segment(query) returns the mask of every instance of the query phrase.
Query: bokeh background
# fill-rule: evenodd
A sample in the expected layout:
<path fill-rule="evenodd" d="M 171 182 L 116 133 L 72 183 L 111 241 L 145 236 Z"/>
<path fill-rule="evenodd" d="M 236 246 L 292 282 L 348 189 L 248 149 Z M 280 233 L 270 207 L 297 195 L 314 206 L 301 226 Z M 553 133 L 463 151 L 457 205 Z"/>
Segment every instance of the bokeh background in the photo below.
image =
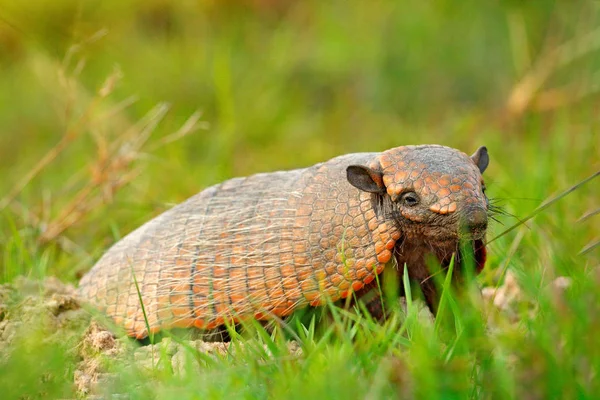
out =
<path fill-rule="evenodd" d="M 129 398 L 528 398 L 596 398 L 599 391 L 600 351 L 597 334 L 600 330 L 600 179 L 584 181 L 600 171 L 600 0 L 405 0 L 401 1 L 283 0 L 0 0 L 0 383 L 3 398 L 71 398 L 83 396 L 109 360 L 87 343 L 89 313 L 55 292 L 58 280 L 73 285 L 114 242 L 146 221 L 210 185 L 235 176 L 308 166 L 344 153 L 382 150 L 406 144 L 440 143 L 471 153 L 481 145 L 488 146 L 492 162 L 485 174 L 488 195 L 505 210 L 488 228 L 488 263 L 476 282 L 486 295 L 468 285 L 455 295 L 444 289 L 445 309 L 433 323 L 411 306 L 381 325 L 350 315 L 349 324 L 323 319 L 323 334 L 312 325 L 296 325 L 304 355 L 291 355 L 283 334 L 236 340 L 234 356 L 210 359 L 190 350 L 189 374 L 162 358 L 169 350 L 152 351 L 151 368 L 116 360 L 111 370 L 117 382 L 99 380 L 100 394 L 129 393 Z M 561 199 L 506 234 L 495 238 L 557 195 Z M 84 388 L 73 385 L 86 380 L 85 359 L 94 367 Z M 129 361 L 152 346 L 144 346 L 125 354 Z M 564 189 L 582 184 L 563 198 Z M 154 365 L 155 351 L 162 359 Z"/>
<path fill-rule="evenodd" d="M 475 1 L 320 1 L 260 0 L 196 1 L 134 0 L 126 1 L 0 0 L 0 246 L 4 260 L 20 260 L 0 267 L 5 282 L 17 275 L 55 274 L 64 280 L 74 282 L 110 244 L 148 219 L 206 187 L 230 177 L 307 166 L 344 153 L 381 150 L 405 144 L 440 143 L 471 153 L 481 145 L 488 145 L 492 164 L 486 173 L 489 192 L 515 217 L 505 216 L 491 230 L 496 233 L 516 222 L 552 195 L 599 170 L 600 3 L 596 1 Z M 598 205 L 598 184 L 594 180 L 529 223 L 517 243 L 509 234 L 491 245 L 490 266 L 555 264 L 567 269 L 599 264 L 598 249 L 588 251 L 583 259 L 579 252 L 598 239 L 598 217 L 584 217 Z M 512 242 L 514 257 L 505 256 Z M 526 245 L 534 251 L 515 251 Z"/>

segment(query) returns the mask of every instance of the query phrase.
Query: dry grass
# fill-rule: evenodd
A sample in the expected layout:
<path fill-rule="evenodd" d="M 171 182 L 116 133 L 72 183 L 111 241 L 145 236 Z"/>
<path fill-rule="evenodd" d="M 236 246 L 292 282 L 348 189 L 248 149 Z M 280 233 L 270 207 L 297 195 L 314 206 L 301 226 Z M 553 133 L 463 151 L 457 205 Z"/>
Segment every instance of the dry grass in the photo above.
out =
<path fill-rule="evenodd" d="M 95 93 L 89 94 L 78 82 L 84 64 L 82 59 L 70 68 L 74 53 L 79 46 L 74 46 L 61 64 L 56 65 L 48 60 L 44 74 L 57 74 L 58 92 L 64 94 L 65 131 L 60 139 L 0 200 L 0 211 L 8 207 L 26 217 L 28 223 L 39 232 L 38 241 L 40 245 L 56 242 L 66 251 L 73 250 L 75 246 L 66 233 L 71 227 L 84 222 L 89 214 L 112 202 L 117 192 L 132 182 L 142 171 L 147 154 L 207 127 L 199 112 L 193 113 L 178 130 L 161 138 L 153 139 L 152 134 L 169 110 L 168 104 L 160 103 L 146 113 L 139 121 L 130 122 L 126 110 L 136 102 L 133 96 L 119 102 L 113 101 L 111 97 L 123 75 L 117 68 L 107 77 Z M 64 204 L 55 212 L 48 211 L 53 207 L 46 204 L 39 215 L 21 204 L 18 199 L 19 194 L 43 172 L 52 168 L 53 162 L 87 135 L 93 139 L 94 152 L 80 159 L 88 161 L 66 181 L 62 187 L 56 190 L 55 195 Z M 81 108 L 85 104 L 82 111 L 77 114 L 73 111 Z"/>

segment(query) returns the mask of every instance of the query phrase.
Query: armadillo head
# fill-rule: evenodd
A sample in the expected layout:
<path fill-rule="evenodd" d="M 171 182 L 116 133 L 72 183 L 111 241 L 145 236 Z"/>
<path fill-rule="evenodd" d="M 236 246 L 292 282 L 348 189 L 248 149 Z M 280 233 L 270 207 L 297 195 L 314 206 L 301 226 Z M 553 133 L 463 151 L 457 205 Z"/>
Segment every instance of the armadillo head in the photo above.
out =
<path fill-rule="evenodd" d="M 447 262 L 451 253 L 458 252 L 460 239 L 465 239 L 471 242 L 474 250 L 477 270 L 481 270 L 485 262 L 485 251 L 484 240 L 487 227 L 489 203 L 485 193 L 485 187 L 482 174 L 490 161 L 485 147 L 481 147 L 471 156 L 451 148 L 435 145 L 423 146 L 403 146 L 386 151 L 366 166 L 350 166 L 347 170 L 348 179 L 351 184 L 361 190 L 373 193 L 378 197 L 379 211 L 385 213 L 386 218 L 397 224 L 402 234 L 402 244 L 414 249 L 419 248 L 431 248 L 441 261 Z"/>

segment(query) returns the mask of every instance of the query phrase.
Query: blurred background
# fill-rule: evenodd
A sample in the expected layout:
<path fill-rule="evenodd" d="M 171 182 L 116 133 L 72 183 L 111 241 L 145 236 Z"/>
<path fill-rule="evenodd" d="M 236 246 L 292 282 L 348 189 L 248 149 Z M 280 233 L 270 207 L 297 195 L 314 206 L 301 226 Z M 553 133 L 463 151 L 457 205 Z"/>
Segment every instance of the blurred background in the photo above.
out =
<path fill-rule="evenodd" d="M 382 150 L 405 144 L 440 143 L 471 153 L 481 145 L 488 145 L 492 163 L 486 173 L 488 192 L 510 213 L 521 218 L 551 196 L 599 170 L 600 1 L 508 1 L 351 1 L 231 0 L 195 1 L 137 0 L 124 1 L 0 0 L 0 271 L 5 282 L 17 275 L 57 274 L 66 281 L 75 281 L 110 244 L 147 220 L 210 185 L 234 176 L 308 166 L 343 153 Z M 588 216 L 598 205 L 598 184 L 594 180 L 537 218 L 515 237 L 508 235 L 491 244 L 490 266 L 498 267 L 510 262 L 523 266 L 560 260 L 563 269 L 599 264 L 598 248 L 584 252 L 598 237 L 598 217 Z M 491 230 L 498 233 L 518 220 L 505 215 Z M 543 251 L 517 251 L 525 243 L 535 250 L 543 242 Z"/>

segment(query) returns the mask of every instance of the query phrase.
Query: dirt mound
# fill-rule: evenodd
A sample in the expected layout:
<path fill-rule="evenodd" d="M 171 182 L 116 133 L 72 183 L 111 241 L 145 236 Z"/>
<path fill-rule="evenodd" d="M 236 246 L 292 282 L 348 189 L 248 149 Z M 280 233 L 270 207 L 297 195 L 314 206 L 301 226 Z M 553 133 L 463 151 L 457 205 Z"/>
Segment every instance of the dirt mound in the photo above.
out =
<path fill-rule="evenodd" d="M 0 285 L 0 353 L 9 349 L 17 338 L 36 331 L 42 330 L 46 333 L 45 340 L 52 342 L 56 340 L 64 341 L 66 336 L 77 335 L 89 322 L 89 315 L 79 305 L 75 298 L 75 290 L 73 286 L 62 283 L 57 279 L 52 277 L 41 281 L 34 281 L 19 277 L 13 284 Z"/>

